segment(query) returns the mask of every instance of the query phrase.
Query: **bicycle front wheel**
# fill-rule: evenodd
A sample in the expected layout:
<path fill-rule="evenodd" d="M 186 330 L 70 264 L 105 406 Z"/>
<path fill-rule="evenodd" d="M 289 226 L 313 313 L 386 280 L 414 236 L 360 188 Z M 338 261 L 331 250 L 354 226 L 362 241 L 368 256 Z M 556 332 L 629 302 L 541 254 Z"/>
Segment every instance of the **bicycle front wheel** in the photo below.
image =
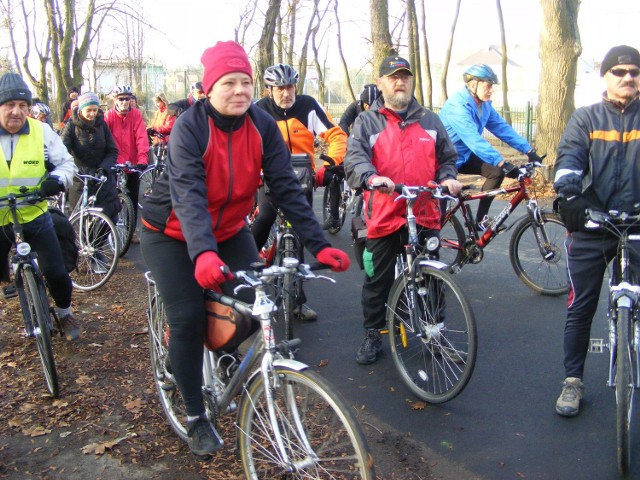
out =
<path fill-rule="evenodd" d="M 530 216 L 525 217 L 516 227 L 512 235 L 509 248 L 509 255 L 511 263 L 516 274 L 525 285 L 535 291 L 544 295 L 556 296 L 566 294 L 569 288 L 569 283 L 564 254 L 564 241 L 567 235 L 567 231 L 559 216 L 553 213 L 541 212 L 541 222 L 534 222 Z"/>
<path fill-rule="evenodd" d="M 158 165 L 153 165 L 155 166 L 148 167 L 145 171 L 140 174 L 139 201 L 138 207 L 143 209 L 143 202 L 144 198 L 148 197 L 152 192 L 153 186 L 157 178 L 157 171 Z"/>
<path fill-rule="evenodd" d="M 120 243 L 116 228 L 112 221 L 103 212 L 95 211 L 84 211 L 76 214 L 71 217 L 70 221 L 75 230 L 79 253 L 76 269 L 70 273 L 73 285 L 77 289 L 85 291 L 94 290 L 105 284 L 115 271 L 118 262 Z"/>
<path fill-rule="evenodd" d="M 275 432 L 262 376 L 257 374 L 244 392 L 240 401 L 237 419 L 240 454 L 247 479 L 301 478 L 326 479 L 375 479 L 373 459 L 363 433 L 352 412 L 336 389 L 318 375 L 310 370 L 298 371 L 282 366 L 275 366 L 275 377 L 268 387 L 273 395 L 272 406 L 279 434 Z"/>
<path fill-rule="evenodd" d="M 331 204 L 337 200 L 334 198 L 333 187 L 334 183 L 332 183 L 324 188 L 323 201 L 323 221 L 325 224 L 330 217 L 331 219 Z M 338 211 L 339 216 L 337 225 L 332 227 L 327 230 L 329 233 L 334 235 L 339 232 L 344 221 L 346 213 L 344 204 L 342 200 L 342 182 L 340 182 L 340 188 L 339 190 L 340 194 L 337 201 L 339 206 Z"/>
<path fill-rule="evenodd" d="M 617 442 L 617 460 L 619 473 L 624 476 L 628 473 L 631 459 L 631 445 L 630 430 L 634 389 L 633 366 L 634 350 L 632 343 L 632 323 L 629 309 L 625 307 L 617 307 L 616 336 L 616 372 L 615 381 Z"/>
<path fill-rule="evenodd" d="M 44 372 L 47 389 L 53 397 L 57 397 L 59 393 L 59 387 L 57 373 L 53 354 L 51 332 L 53 327 L 49 307 L 47 294 L 43 282 L 39 280 L 31 266 L 26 266 L 18 270 L 18 277 L 16 278 L 21 306 L 26 324 L 32 325 L 32 331 L 26 333 L 35 338 L 38 352 Z"/>
<path fill-rule="evenodd" d="M 387 314 L 387 320 L 392 357 L 404 383 L 416 396 L 429 403 L 443 403 L 454 398 L 466 387 L 474 370 L 477 348 L 477 335 L 474 315 L 466 296 L 449 273 L 429 267 L 419 267 L 413 283 L 406 276 L 402 275 L 396 279 L 390 293 Z"/>
<path fill-rule="evenodd" d="M 287 341 L 293 338 L 293 330 L 294 310 L 297 303 L 297 299 L 300 294 L 299 289 L 299 285 L 292 274 L 285 274 L 283 277 L 276 279 L 277 284 L 281 301 L 278 312 L 278 318 L 284 320 L 284 336 Z M 292 234 L 285 234 L 281 241 L 281 246 L 277 255 L 275 264 L 282 267 L 284 258 L 294 258 L 300 260 L 299 250 L 297 246 L 298 244 Z"/>
<path fill-rule="evenodd" d="M 464 246 L 466 238 L 464 229 L 459 219 L 453 214 L 446 217 L 440 231 L 440 239 L 439 260 L 444 263 L 450 268 L 461 263 L 463 258 Z"/>
<path fill-rule="evenodd" d="M 128 251 L 135 229 L 135 215 L 133 202 L 127 194 L 119 192 L 118 197 L 121 205 L 121 209 L 118 215 L 117 221 L 115 226 L 119 237 L 120 252 L 119 256 L 123 256 Z M 109 240 L 113 243 L 112 239 Z"/>

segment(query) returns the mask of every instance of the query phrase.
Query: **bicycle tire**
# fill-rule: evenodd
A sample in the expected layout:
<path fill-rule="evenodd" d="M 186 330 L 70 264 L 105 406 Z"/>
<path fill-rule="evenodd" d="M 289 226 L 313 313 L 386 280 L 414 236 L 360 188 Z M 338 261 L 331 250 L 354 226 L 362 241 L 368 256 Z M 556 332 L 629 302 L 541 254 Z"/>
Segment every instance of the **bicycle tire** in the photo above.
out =
<path fill-rule="evenodd" d="M 299 371 L 283 366 L 274 366 L 276 378 L 270 384 L 273 396 L 273 404 L 283 446 L 294 466 L 284 464 L 270 418 L 262 375 L 256 375 L 244 391 L 239 404 L 237 421 L 239 450 L 246 478 L 251 480 L 280 478 L 349 479 L 374 480 L 375 476 L 374 462 L 364 435 L 351 409 L 337 390 L 315 372 L 309 370 Z"/>
<path fill-rule="evenodd" d="M 276 280 L 280 293 L 281 303 L 279 310 L 281 312 L 280 317 L 283 321 L 284 325 L 284 336 L 287 341 L 293 338 L 293 333 L 294 311 L 297 303 L 298 287 L 292 274 L 285 274 L 284 276 Z M 295 258 L 299 259 L 299 253 L 292 235 L 285 235 L 282 239 L 282 246 L 277 256 L 276 265 L 282 266 L 284 258 Z"/>
<path fill-rule="evenodd" d="M 118 213 L 118 218 L 115 226 L 119 236 L 120 252 L 119 256 L 123 256 L 129 249 L 135 229 L 135 214 L 133 202 L 129 196 L 125 193 L 119 192 L 118 197 L 121 205 L 121 209 Z"/>
<path fill-rule="evenodd" d="M 331 217 L 331 204 L 333 195 L 330 186 L 326 186 L 324 189 L 323 198 L 323 206 L 322 210 L 323 214 L 323 224 Z M 340 231 L 342 226 L 344 222 L 344 216 L 346 213 L 343 202 L 342 195 L 339 201 L 339 212 L 338 210 L 339 218 L 338 217 L 339 224 L 326 230 L 331 234 L 336 235 Z M 339 190 L 342 192 L 342 185 Z"/>
<path fill-rule="evenodd" d="M 76 267 L 70 274 L 74 288 L 84 291 L 92 291 L 104 285 L 113 274 L 117 266 L 119 257 L 119 238 L 115 226 L 109 217 L 102 212 L 96 211 L 85 211 L 83 217 L 80 211 L 69 218 L 76 234 L 76 241 L 78 245 L 78 259 Z"/>
<path fill-rule="evenodd" d="M 451 214 L 446 217 L 440 231 L 440 239 L 439 260 L 445 264 L 450 269 L 455 266 L 461 264 L 464 254 L 464 245 L 466 241 L 466 235 L 462 224 L 455 214 Z"/>
<path fill-rule="evenodd" d="M 353 210 L 352 212 L 354 217 L 357 217 L 362 215 L 362 213 L 364 201 L 362 192 L 356 194 L 354 191 L 354 195 L 356 195 L 356 197 L 354 201 Z"/>
<path fill-rule="evenodd" d="M 624 477 L 629 472 L 631 457 L 631 437 L 630 430 L 634 389 L 632 357 L 634 349 L 631 343 L 632 339 L 632 323 L 629 307 L 618 307 L 616 313 L 616 366 L 615 385 L 616 407 L 616 439 L 617 461 L 619 473 Z"/>
<path fill-rule="evenodd" d="M 182 440 L 187 441 L 188 437 L 186 424 L 187 418 L 186 408 L 181 394 L 168 365 L 168 326 L 161 298 L 157 295 L 150 301 L 150 309 L 147 313 L 148 317 L 149 348 L 152 373 L 161 406 L 170 425 L 175 432 Z"/>
<path fill-rule="evenodd" d="M 392 358 L 403 382 L 414 394 L 424 401 L 435 404 L 447 402 L 461 393 L 468 383 L 474 370 L 477 352 L 477 336 L 475 318 L 470 304 L 463 291 L 451 275 L 445 271 L 426 266 L 417 268 L 415 283 L 412 288 L 405 275 L 398 276 L 393 285 L 388 299 L 387 321 Z M 411 288 L 415 289 L 416 309 L 419 318 L 416 324 L 409 317 Z"/>
<path fill-rule="evenodd" d="M 53 397 L 58 397 L 59 393 L 58 377 L 53 353 L 51 333 L 53 326 L 50 314 L 47 294 L 43 282 L 37 278 L 32 266 L 26 265 L 18 270 L 18 275 L 16 279 L 23 315 L 29 315 L 30 320 L 25 319 L 25 323 L 31 323 L 32 329 L 28 334 L 35 338 L 37 349 L 44 373 L 47 389 Z"/>
<path fill-rule="evenodd" d="M 509 255 L 512 266 L 517 276 L 526 286 L 539 293 L 550 296 L 559 296 L 567 293 L 569 289 L 569 283 L 564 254 L 564 241 L 567 235 L 567 231 L 559 216 L 553 213 L 541 212 L 542 221 L 540 225 L 543 230 L 537 233 L 546 236 L 546 243 L 541 246 L 538 241 L 534 224 L 530 216 L 526 216 L 516 225 L 510 241 L 509 250 Z"/>
<path fill-rule="evenodd" d="M 158 166 L 157 164 L 147 168 L 140 176 L 139 197 L 138 195 L 139 201 L 138 206 L 141 210 L 143 207 L 143 199 L 147 197 L 152 193 L 153 187 L 158 176 L 157 172 Z"/>

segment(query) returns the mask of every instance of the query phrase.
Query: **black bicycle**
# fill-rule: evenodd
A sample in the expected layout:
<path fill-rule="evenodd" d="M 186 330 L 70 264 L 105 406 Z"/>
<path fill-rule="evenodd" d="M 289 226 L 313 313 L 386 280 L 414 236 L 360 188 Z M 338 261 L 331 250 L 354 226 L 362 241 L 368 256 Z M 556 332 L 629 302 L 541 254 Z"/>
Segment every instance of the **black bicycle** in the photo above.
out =
<path fill-rule="evenodd" d="M 14 248 L 11 258 L 11 262 L 15 285 L 23 316 L 25 336 L 35 339 L 38 352 L 44 372 L 47 389 L 53 397 L 57 397 L 59 393 L 59 386 L 52 345 L 52 337 L 57 330 L 62 336 L 62 328 L 54 310 L 50 307 L 47 293 L 45 280 L 37 262 L 37 254 L 31 250 L 30 244 L 23 239 L 23 227 L 18 210 L 21 205 L 35 204 L 44 199 L 39 192 L 27 192 L 25 187 L 21 187 L 21 193 L 8 195 L 0 198 L 0 203 L 8 206 L 12 219 L 14 234 Z M 52 318 L 55 319 L 55 328 Z"/>

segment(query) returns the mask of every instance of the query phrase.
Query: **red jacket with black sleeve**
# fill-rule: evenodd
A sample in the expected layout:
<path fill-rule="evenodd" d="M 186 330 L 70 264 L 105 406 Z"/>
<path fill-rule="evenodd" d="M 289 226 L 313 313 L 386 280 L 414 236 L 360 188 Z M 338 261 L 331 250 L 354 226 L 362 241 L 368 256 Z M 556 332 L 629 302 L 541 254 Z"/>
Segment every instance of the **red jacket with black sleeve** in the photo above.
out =
<path fill-rule="evenodd" d="M 145 225 L 170 237 L 187 243 L 190 257 L 194 260 L 203 251 L 217 251 L 217 244 L 234 236 L 246 225 L 246 218 L 253 206 L 255 194 L 259 185 L 261 168 L 273 195 L 307 248 L 314 255 L 323 248 L 330 245 L 326 240 L 319 224 L 308 203 L 292 168 L 290 155 L 274 121 L 267 113 L 252 105 L 245 115 L 238 117 L 229 117 L 221 115 L 206 101 L 196 103 L 178 118 L 172 131 L 166 173 L 156 183 L 150 197 L 145 200 L 142 218 Z"/>

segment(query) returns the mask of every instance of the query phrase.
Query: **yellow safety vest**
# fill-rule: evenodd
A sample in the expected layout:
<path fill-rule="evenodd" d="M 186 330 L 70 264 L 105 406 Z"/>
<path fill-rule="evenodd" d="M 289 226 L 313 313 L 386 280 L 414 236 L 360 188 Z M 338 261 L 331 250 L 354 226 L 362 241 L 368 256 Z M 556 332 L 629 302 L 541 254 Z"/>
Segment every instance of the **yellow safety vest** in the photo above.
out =
<path fill-rule="evenodd" d="M 27 117 L 29 124 L 29 134 L 18 135 L 18 139 L 13 152 L 13 157 L 9 165 L 1 147 L 0 150 L 0 197 L 4 197 L 12 193 L 20 193 L 20 188 L 24 186 L 30 191 L 38 188 L 46 172 L 44 152 L 44 136 L 42 123 L 34 119 Z M 18 214 L 21 223 L 28 223 L 47 211 L 47 201 L 43 199 L 40 203 L 19 206 Z M 5 201 L 0 206 L 0 227 L 14 222 Z"/>

